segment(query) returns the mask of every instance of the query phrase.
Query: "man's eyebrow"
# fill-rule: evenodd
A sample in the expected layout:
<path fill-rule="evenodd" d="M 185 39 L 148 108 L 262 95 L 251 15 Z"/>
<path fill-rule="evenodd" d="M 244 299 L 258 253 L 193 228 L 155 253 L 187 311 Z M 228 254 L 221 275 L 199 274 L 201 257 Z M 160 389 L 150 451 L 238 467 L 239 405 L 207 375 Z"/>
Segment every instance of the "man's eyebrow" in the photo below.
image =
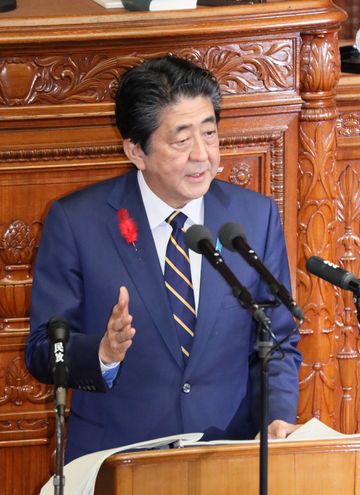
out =
<path fill-rule="evenodd" d="M 180 125 L 175 127 L 175 132 L 176 134 L 184 130 L 188 129 L 192 127 L 192 124 L 187 124 L 185 125 Z M 206 118 L 201 122 L 201 125 L 209 123 L 216 123 L 216 120 L 214 116 L 210 116 Z"/>

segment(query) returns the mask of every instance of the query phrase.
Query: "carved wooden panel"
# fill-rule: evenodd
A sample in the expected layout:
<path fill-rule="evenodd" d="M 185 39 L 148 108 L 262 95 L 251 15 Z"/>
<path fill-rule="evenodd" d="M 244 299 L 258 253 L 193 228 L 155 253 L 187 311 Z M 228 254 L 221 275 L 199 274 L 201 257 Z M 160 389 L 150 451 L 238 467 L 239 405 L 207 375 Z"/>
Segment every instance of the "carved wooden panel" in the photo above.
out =
<path fill-rule="evenodd" d="M 359 167 L 360 162 L 359 105 L 360 85 L 358 79 L 344 75 L 340 81 L 337 98 L 340 111 L 335 122 L 331 117 L 331 109 L 326 111 L 329 116 L 329 126 L 321 137 L 321 127 L 316 126 L 315 134 L 309 136 L 308 126 L 304 138 L 301 130 L 302 152 L 300 156 L 300 190 L 305 193 L 300 212 L 299 232 L 301 233 L 302 252 L 305 257 L 317 254 L 336 263 L 356 274 L 360 274 Z M 342 290 L 307 274 L 299 268 L 299 296 L 305 299 L 306 321 L 302 328 L 301 345 L 305 359 L 300 374 L 301 397 L 299 415 L 305 419 L 315 414 L 344 433 L 360 432 L 359 413 L 360 384 L 359 377 L 359 325 L 351 292 Z M 336 145 L 336 162 L 333 154 Z M 315 165 L 318 159 L 321 165 Z"/>
<path fill-rule="evenodd" d="M 338 118 L 337 123 L 337 132 L 339 137 L 355 137 L 360 136 L 360 112 L 348 112 L 346 113 L 341 113 Z"/>
<path fill-rule="evenodd" d="M 313 255 L 317 255 L 327 259 L 334 259 L 335 200 L 336 196 L 336 117 L 334 89 L 339 77 L 339 60 L 336 34 L 330 33 L 326 35 L 303 35 L 302 60 L 302 95 L 305 101 L 301 117 L 299 165 L 299 209 L 298 226 L 299 240 L 298 263 L 298 290 L 299 300 L 305 311 L 305 320 L 301 330 L 301 340 L 300 347 L 303 353 L 303 363 L 300 373 L 300 385 L 299 420 L 303 422 L 315 416 L 334 427 L 336 426 L 335 405 L 336 400 L 335 391 L 337 376 L 334 298 L 331 285 L 307 273 L 305 266 L 306 259 Z"/>
<path fill-rule="evenodd" d="M 274 197 L 282 219 L 284 222 L 284 204 L 285 200 L 284 193 L 284 129 L 273 129 L 270 131 L 263 130 L 259 133 L 254 129 L 250 129 L 246 134 L 233 138 L 225 138 L 220 141 L 222 156 L 221 165 L 223 170 L 218 175 L 217 177 L 237 185 L 255 190 Z M 241 149 L 241 156 L 238 155 Z"/>
<path fill-rule="evenodd" d="M 338 153 L 337 197 L 335 202 L 336 214 L 336 224 L 335 235 L 336 239 L 335 254 L 335 260 L 344 268 L 360 277 L 360 80 L 359 76 L 344 74 L 341 79 L 338 91 L 338 100 L 339 112 L 337 123 Z M 337 357 L 339 369 L 339 421 L 343 432 L 360 432 L 360 411 L 359 407 L 360 393 L 359 344 L 359 324 L 351 292 L 335 289 L 336 313 L 336 326 L 338 335 L 337 350 Z"/>
<path fill-rule="evenodd" d="M 337 356 L 341 391 L 340 412 L 340 424 L 341 430 L 347 433 L 360 432 L 360 413 L 357 407 L 360 398 L 359 363 L 359 327 L 352 293 L 348 291 L 335 290 L 336 306 L 336 326 L 339 338 L 337 344 Z M 337 226 L 336 231 L 336 261 L 347 270 L 359 275 L 360 271 L 360 160 L 348 162 L 339 162 L 338 193 L 336 205 Z"/>
<path fill-rule="evenodd" d="M 262 41 L 260 37 L 254 40 L 228 45 L 207 47 L 203 50 L 185 49 L 173 53 L 189 59 L 196 63 L 213 71 L 220 83 L 223 93 L 228 94 L 255 93 L 272 91 L 295 90 L 296 73 L 294 69 L 296 50 L 296 37 Z"/>
<path fill-rule="evenodd" d="M 116 78 L 126 69 L 139 63 L 148 56 L 147 52 L 135 51 L 126 55 L 115 53 L 103 52 L 78 52 L 65 54 L 19 57 L 8 56 L 0 57 L 0 104 L 8 106 L 22 106 L 34 104 L 42 105 L 72 103 L 96 103 L 112 100 Z M 172 53 L 188 58 L 214 71 L 220 82 L 223 92 L 231 94 L 279 91 L 286 89 L 295 89 L 294 55 L 296 46 L 295 37 L 272 40 L 255 40 L 216 46 L 197 48 L 173 50 Z M 159 52 L 155 55 L 160 55 L 165 52 Z"/>

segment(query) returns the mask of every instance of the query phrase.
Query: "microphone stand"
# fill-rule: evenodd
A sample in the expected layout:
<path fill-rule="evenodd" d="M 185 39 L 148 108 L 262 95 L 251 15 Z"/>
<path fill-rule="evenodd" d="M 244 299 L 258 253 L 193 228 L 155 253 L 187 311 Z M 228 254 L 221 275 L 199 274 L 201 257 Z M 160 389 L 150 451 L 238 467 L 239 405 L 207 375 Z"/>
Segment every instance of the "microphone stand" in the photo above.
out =
<path fill-rule="evenodd" d="M 56 405 L 55 409 L 56 413 L 55 424 L 56 448 L 55 453 L 56 451 L 55 473 L 53 478 L 54 490 L 55 495 L 64 495 L 65 477 L 63 474 L 64 460 L 64 440 L 65 418 L 66 392 L 66 388 L 62 387 L 58 387 L 55 392 L 56 400 Z"/>
<path fill-rule="evenodd" d="M 68 369 L 65 351 L 65 345 L 69 338 L 70 329 L 68 323 L 61 317 L 55 316 L 48 321 L 47 328 L 48 337 L 52 347 L 50 362 L 54 382 L 55 400 L 55 408 L 56 416 L 55 421 L 56 453 L 56 465 L 55 473 L 53 478 L 54 490 L 55 495 L 63 495 L 64 491 L 65 479 L 63 474 L 64 456 L 64 431 L 66 403 L 66 395 L 68 384 Z"/>
<path fill-rule="evenodd" d="M 268 367 L 269 359 L 271 355 L 271 350 L 273 346 L 273 340 L 271 334 L 270 327 L 271 323 L 269 318 L 265 326 L 262 322 L 258 322 L 257 339 L 258 353 L 260 361 L 260 397 L 261 401 L 260 406 L 260 457 L 259 480 L 259 491 L 260 495 L 267 495 L 268 491 L 268 377 L 269 379 Z M 276 302 L 272 303 L 266 303 L 263 305 L 259 304 L 260 308 L 269 307 L 275 307 L 279 304 Z"/>

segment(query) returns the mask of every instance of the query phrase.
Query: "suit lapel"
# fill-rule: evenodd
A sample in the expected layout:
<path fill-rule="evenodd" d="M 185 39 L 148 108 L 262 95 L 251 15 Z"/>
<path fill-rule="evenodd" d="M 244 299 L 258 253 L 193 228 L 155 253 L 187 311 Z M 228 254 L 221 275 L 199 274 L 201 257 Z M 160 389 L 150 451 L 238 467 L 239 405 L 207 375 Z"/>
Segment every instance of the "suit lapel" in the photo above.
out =
<path fill-rule="evenodd" d="M 192 371 L 201 362 L 200 355 L 204 352 L 210 336 L 215 328 L 215 322 L 219 312 L 226 286 L 222 281 L 222 277 L 210 264 L 204 257 L 202 257 L 200 295 L 195 337 L 189 362 L 185 370 L 185 378 L 190 375 Z M 221 225 L 226 222 L 228 215 L 228 210 L 229 198 L 225 195 L 216 182 L 213 182 L 209 191 L 205 197 L 204 210 L 204 224 L 211 232 L 215 246 L 218 231 Z"/>
<path fill-rule="evenodd" d="M 183 367 L 183 359 L 170 310 L 162 273 L 156 249 L 137 182 L 136 171 L 130 173 L 122 180 L 118 180 L 109 199 L 109 204 L 115 209 L 109 220 L 108 228 L 118 250 L 120 256 L 150 316 L 174 358 L 180 367 Z M 127 243 L 120 233 L 118 228 L 117 211 L 125 207 L 138 226 L 138 239 L 136 243 L 136 248 L 132 245 Z"/>

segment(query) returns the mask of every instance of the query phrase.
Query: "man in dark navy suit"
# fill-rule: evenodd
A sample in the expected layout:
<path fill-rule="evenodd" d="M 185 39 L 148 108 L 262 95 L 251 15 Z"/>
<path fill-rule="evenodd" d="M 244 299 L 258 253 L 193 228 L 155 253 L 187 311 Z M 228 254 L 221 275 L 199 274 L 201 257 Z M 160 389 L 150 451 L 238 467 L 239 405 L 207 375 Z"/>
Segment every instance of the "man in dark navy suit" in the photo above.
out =
<path fill-rule="evenodd" d="M 222 438 L 227 439 L 253 438 L 259 428 L 259 361 L 256 346 L 257 326 L 250 313 L 241 306 L 225 282 L 199 253 L 189 252 L 196 319 L 191 350 L 185 355 L 181 347 L 164 280 L 166 249 L 172 229 L 166 219 L 176 211 L 186 215 L 185 229 L 194 224 L 206 224 L 215 239 L 221 225 L 230 221 L 241 223 L 250 244 L 277 279 L 286 286 L 290 286 L 285 243 L 277 209 L 270 198 L 214 179 L 220 163 L 218 127 L 221 100 L 219 85 L 211 73 L 187 61 L 168 56 L 146 62 L 128 71 L 120 80 L 116 98 L 116 121 L 123 138 L 124 151 L 136 168 L 125 175 L 96 184 L 53 203 L 45 224 L 37 257 L 31 304 L 31 330 L 26 349 L 27 367 L 41 382 L 52 383 L 49 361 L 50 348 L 46 328 L 51 316 L 60 315 L 69 322 L 71 329 L 67 350 L 69 361 L 69 386 L 74 389 L 68 426 L 66 461 L 90 452 L 185 432 L 204 432 L 204 439 Z M 295 429 L 300 355 L 296 348 L 298 335 L 292 331 L 296 323 L 284 305 L 268 311 L 277 341 L 289 337 L 283 344 L 284 358 L 272 360 L 269 366 L 269 436 L 282 438 Z M 272 297 L 255 271 L 237 253 L 225 252 L 225 261 L 258 302 Z M 129 218 L 130 234 L 124 227 Z M 138 235 L 130 237 L 135 226 Z"/>

